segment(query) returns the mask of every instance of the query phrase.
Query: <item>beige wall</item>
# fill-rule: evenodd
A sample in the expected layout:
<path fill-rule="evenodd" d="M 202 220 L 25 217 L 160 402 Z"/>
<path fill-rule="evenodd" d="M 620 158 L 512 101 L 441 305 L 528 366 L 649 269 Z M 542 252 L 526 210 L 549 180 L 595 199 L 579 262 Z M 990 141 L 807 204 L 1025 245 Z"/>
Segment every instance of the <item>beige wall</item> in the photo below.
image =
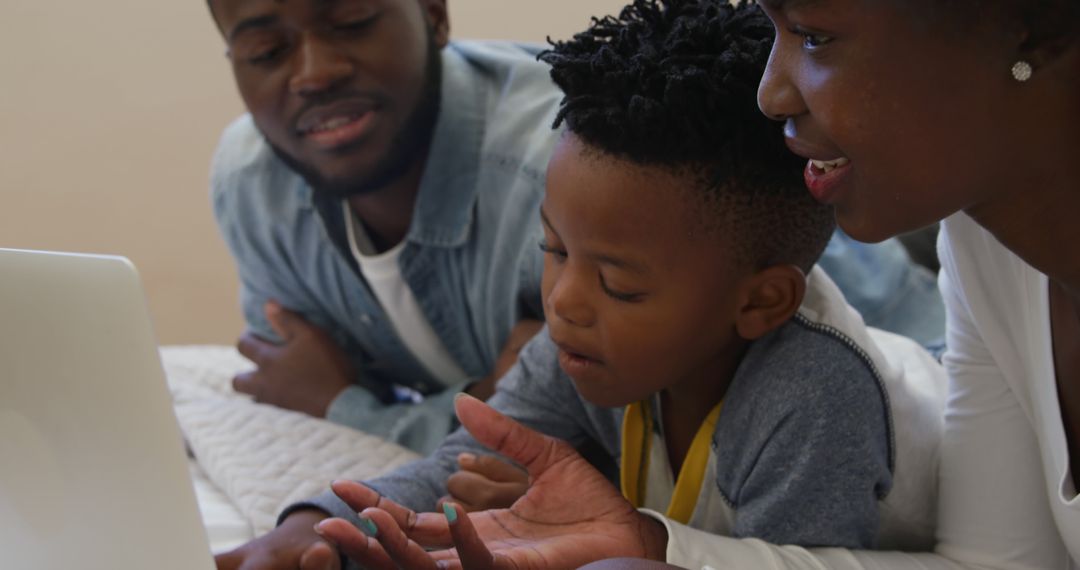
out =
<path fill-rule="evenodd" d="M 207 166 L 220 129 L 242 110 L 223 53 L 223 47 L 202 0 L 109 0 L 53 2 L 38 0 L 5 0 L 0 17 L 0 211 L 0 247 L 115 253 L 130 257 L 140 268 L 161 343 L 231 343 L 242 327 L 236 300 L 237 283 L 231 262 L 216 232 L 207 198 Z M 450 0 L 454 36 L 540 40 L 549 34 L 561 38 L 586 26 L 589 16 L 616 11 L 624 0 Z"/>

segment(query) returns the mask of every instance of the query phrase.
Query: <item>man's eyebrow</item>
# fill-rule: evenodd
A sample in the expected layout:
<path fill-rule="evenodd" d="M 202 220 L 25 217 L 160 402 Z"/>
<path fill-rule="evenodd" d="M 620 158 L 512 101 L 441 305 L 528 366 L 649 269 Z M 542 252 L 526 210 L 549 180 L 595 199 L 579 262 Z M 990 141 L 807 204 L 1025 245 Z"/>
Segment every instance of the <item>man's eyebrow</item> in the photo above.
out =
<path fill-rule="evenodd" d="M 279 19 L 276 14 L 268 14 L 249 18 L 243 20 L 233 27 L 228 36 L 230 42 L 234 40 L 240 34 L 248 30 L 269 27 L 277 23 Z"/>
<path fill-rule="evenodd" d="M 629 260 L 605 254 L 587 253 L 585 256 L 597 263 L 614 267 L 635 273 L 642 274 L 648 273 L 648 271 L 644 266 Z M 553 227 L 542 206 L 540 209 L 540 216 L 545 226 L 558 237 L 558 233 Z"/>

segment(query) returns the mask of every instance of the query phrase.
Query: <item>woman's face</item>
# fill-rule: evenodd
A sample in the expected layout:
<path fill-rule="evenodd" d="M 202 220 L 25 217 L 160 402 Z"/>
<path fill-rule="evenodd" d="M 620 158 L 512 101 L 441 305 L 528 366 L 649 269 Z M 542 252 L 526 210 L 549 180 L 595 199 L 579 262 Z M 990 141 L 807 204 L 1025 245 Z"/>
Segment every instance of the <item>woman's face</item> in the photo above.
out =
<path fill-rule="evenodd" d="M 962 21 L 954 14 L 930 13 L 948 3 L 907 0 L 763 0 L 763 7 L 776 27 L 776 40 L 759 91 L 759 105 L 766 114 L 785 121 L 788 147 L 809 160 L 806 175 L 808 188 L 820 200 L 834 204 L 840 226 L 858 240 L 875 241 L 922 227 L 960 210 L 978 207 L 1012 184 L 1024 184 L 1022 169 L 1011 168 L 1024 158 L 1009 135 L 1022 127 L 1022 84 L 1013 81 L 1010 70 L 1017 57 L 1020 38 L 1010 43 L 1005 33 L 988 30 L 988 25 Z"/>

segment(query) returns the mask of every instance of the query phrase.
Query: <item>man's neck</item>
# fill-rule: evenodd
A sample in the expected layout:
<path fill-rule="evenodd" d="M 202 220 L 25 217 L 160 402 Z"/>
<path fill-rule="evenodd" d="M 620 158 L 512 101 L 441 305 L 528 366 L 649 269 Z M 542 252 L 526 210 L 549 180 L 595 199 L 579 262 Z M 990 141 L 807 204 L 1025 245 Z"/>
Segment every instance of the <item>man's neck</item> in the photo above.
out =
<path fill-rule="evenodd" d="M 351 209 L 359 219 L 378 253 L 389 250 L 405 239 L 411 225 L 417 198 L 426 160 L 417 160 L 405 174 L 390 184 L 378 190 L 348 198 Z"/>

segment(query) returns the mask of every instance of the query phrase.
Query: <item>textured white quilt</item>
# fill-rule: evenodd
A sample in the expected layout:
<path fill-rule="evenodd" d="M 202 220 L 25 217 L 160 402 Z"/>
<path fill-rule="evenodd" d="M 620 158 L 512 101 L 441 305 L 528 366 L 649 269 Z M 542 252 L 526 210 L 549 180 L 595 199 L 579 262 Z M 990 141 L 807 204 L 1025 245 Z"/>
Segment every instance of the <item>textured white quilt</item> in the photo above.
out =
<path fill-rule="evenodd" d="M 178 419 L 188 445 L 202 470 L 250 524 L 255 535 L 273 529 L 279 512 L 290 504 L 326 490 L 330 481 L 338 478 L 361 479 L 371 478 L 419 457 L 411 451 L 369 435 L 316 418 L 256 403 L 232 391 L 230 383 L 234 374 L 252 366 L 231 347 L 215 346 L 170 346 L 161 349 L 163 363 L 173 396 Z"/>

